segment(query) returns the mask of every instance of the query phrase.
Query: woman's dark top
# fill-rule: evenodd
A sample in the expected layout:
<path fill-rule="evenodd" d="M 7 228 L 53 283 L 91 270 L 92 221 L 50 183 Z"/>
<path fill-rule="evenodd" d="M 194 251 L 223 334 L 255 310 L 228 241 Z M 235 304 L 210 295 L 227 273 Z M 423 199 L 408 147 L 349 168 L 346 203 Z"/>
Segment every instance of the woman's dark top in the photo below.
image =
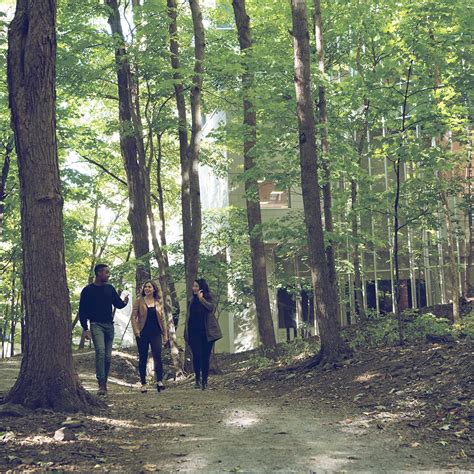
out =
<path fill-rule="evenodd" d="M 147 318 L 143 329 L 142 334 L 152 335 L 161 334 L 161 328 L 159 324 L 157 314 L 156 307 L 154 306 L 151 307 L 147 306 Z"/>
<path fill-rule="evenodd" d="M 193 295 L 191 302 L 190 309 L 190 314 L 188 324 L 188 331 L 191 333 L 195 333 L 206 334 L 206 318 L 208 317 L 209 311 L 199 300 L 197 296 Z"/>

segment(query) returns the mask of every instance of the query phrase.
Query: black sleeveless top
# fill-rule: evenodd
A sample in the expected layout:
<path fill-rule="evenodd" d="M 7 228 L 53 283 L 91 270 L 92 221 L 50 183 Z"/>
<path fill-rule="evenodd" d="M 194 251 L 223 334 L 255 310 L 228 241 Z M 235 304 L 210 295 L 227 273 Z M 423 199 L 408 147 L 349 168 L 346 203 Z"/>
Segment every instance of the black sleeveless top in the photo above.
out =
<path fill-rule="evenodd" d="M 147 317 L 142 333 L 149 335 L 161 334 L 161 328 L 158 321 L 157 311 L 155 306 L 149 307 L 147 305 Z"/>

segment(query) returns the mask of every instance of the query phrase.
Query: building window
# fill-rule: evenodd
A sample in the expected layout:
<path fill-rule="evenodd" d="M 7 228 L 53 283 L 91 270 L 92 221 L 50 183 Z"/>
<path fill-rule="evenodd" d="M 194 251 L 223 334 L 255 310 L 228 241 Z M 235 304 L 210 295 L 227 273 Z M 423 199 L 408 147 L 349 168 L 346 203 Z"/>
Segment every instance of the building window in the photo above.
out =
<path fill-rule="evenodd" d="M 288 189 L 283 189 L 279 188 L 275 182 L 271 181 L 264 181 L 259 183 L 259 192 L 261 208 L 264 209 L 285 209 L 289 208 L 289 194 Z"/>

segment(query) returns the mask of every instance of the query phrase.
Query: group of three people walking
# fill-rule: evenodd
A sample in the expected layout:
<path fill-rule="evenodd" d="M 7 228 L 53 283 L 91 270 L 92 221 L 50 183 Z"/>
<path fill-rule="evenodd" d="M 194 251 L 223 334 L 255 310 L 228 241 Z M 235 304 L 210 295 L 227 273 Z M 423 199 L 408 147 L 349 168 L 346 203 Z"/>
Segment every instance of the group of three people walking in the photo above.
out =
<path fill-rule="evenodd" d="M 99 387 L 98 395 L 107 394 L 107 382 L 111 364 L 112 349 L 114 337 L 113 308 L 121 309 L 128 305 L 128 295 L 122 300 L 113 286 L 109 284 L 110 270 L 106 264 L 99 264 L 94 267 L 95 280 L 83 289 L 80 296 L 79 315 L 85 338 L 93 341 L 95 352 L 96 374 Z M 164 317 L 163 304 L 160 289 L 154 281 L 148 280 L 143 285 L 140 293 L 133 304 L 131 319 L 133 331 L 137 342 L 139 361 L 138 365 L 142 394 L 147 391 L 146 369 L 150 347 L 153 356 L 156 388 L 158 392 L 164 390 L 163 375 L 162 347 L 168 342 L 167 322 Z M 215 305 L 207 283 L 203 278 L 193 281 L 192 296 L 188 303 L 188 308 L 184 336 L 191 348 L 195 378 L 195 388 L 207 389 L 210 359 L 214 343 L 223 336 L 214 313 Z"/>

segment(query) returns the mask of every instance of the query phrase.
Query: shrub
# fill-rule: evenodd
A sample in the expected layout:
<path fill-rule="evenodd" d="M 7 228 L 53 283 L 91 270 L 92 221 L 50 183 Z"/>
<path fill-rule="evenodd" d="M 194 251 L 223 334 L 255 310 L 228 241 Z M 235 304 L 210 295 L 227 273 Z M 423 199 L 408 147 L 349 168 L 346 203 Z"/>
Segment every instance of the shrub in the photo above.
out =
<path fill-rule="evenodd" d="M 442 336 L 446 336 L 451 335 L 452 328 L 448 319 L 438 317 L 430 313 L 421 314 L 421 315 L 415 313 L 414 317 L 406 323 L 405 330 L 405 340 L 409 342 L 424 341 L 427 335 Z"/>
<path fill-rule="evenodd" d="M 474 312 L 472 312 L 463 316 L 461 320 L 453 325 L 453 331 L 456 336 L 462 338 L 466 338 L 469 340 L 474 342 Z"/>

